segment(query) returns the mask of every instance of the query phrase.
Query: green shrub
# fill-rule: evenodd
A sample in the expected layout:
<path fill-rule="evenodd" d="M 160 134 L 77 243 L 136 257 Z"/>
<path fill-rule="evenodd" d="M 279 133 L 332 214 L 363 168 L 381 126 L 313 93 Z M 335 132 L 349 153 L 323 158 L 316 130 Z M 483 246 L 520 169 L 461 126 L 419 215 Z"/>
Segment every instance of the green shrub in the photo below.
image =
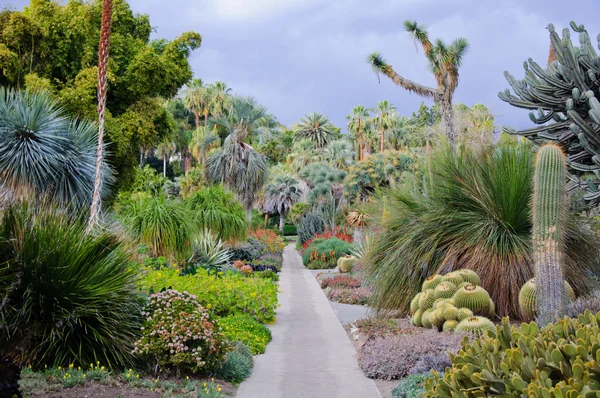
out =
<path fill-rule="evenodd" d="M 191 212 L 195 226 L 201 229 L 208 229 L 224 241 L 232 239 L 236 240 L 245 239 L 247 230 L 246 213 L 240 202 L 236 199 L 232 193 L 217 185 L 213 185 L 208 188 L 200 190 L 194 193 L 186 202 Z"/>
<path fill-rule="evenodd" d="M 392 392 L 394 398 L 418 398 L 425 390 L 423 383 L 427 376 L 427 374 L 412 374 L 402 379 L 396 388 Z"/>
<path fill-rule="evenodd" d="M 297 228 L 298 239 L 301 244 L 313 238 L 317 234 L 324 232 L 325 228 L 325 222 L 321 216 L 313 212 L 309 213 L 305 213 L 302 217 L 301 215 Z"/>
<path fill-rule="evenodd" d="M 271 331 L 265 326 L 247 314 L 236 314 L 221 318 L 219 324 L 223 330 L 225 337 L 232 342 L 240 342 L 249 347 L 254 355 L 264 353 L 267 345 L 271 340 Z"/>
<path fill-rule="evenodd" d="M 297 226 L 295 225 L 289 224 L 285 224 L 284 227 L 284 236 L 295 236 L 297 233 Z"/>
<path fill-rule="evenodd" d="M 277 306 L 277 298 L 278 286 L 269 280 L 258 278 L 247 278 L 241 274 L 230 273 L 220 276 L 210 275 L 206 270 L 200 269 L 193 275 L 179 276 L 178 270 L 172 269 L 170 270 L 148 270 L 141 284 L 145 290 L 159 291 L 163 288 L 172 288 L 179 291 L 185 291 L 197 296 L 199 303 L 219 316 L 225 316 L 234 314 L 247 313 L 264 324 L 275 320 L 275 310 Z"/>
<path fill-rule="evenodd" d="M 352 244 L 337 238 L 330 238 L 328 239 L 315 239 L 309 247 L 302 253 L 303 262 L 308 268 L 315 269 L 335 268 L 339 258 L 350 253 L 353 248 Z"/>
<path fill-rule="evenodd" d="M 456 396 L 465 396 L 464 392 L 468 390 L 475 396 L 517 396 L 540 397 L 559 396 L 563 397 L 588 396 L 595 396 L 598 389 L 598 348 L 597 337 L 600 332 L 600 313 L 594 315 L 588 311 L 576 319 L 564 318 L 541 329 L 534 323 L 511 327 L 508 318 L 504 318 L 501 325 L 496 327 L 496 333 L 487 334 L 470 343 L 464 340 L 460 351 L 450 357 L 453 366 L 447 369 L 444 375 L 434 374 L 433 378 L 427 380 L 425 397 Z"/>
<path fill-rule="evenodd" d="M 231 256 L 232 260 L 252 261 L 257 259 L 264 254 L 265 249 L 265 245 L 260 242 L 259 240 L 254 237 L 250 237 L 246 242 L 230 247 Z"/>
<path fill-rule="evenodd" d="M 253 368 L 253 357 L 248 347 L 241 343 L 236 343 L 227 354 L 226 358 L 217 373 L 218 377 L 227 381 L 234 383 L 240 383 L 250 376 Z"/>
<path fill-rule="evenodd" d="M 135 343 L 134 353 L 152 360 L 152 363 L 164 369 L 190 370 L 194 372 L 215 369 L 226 354 L 227 346 L 224 335 L 220 332 L 212 315 L 199 304 L 196 297 L 188 293 L 170 289 L 150 295 L 150 301 L 142 313 L 146 318 L 142 329 L 143 333 L 141 339 Z"/>
<path fill-rule="evenodd" d="M 136 270 L 130 267 L 128 258 L 118 237 L 108 231 L 86 234 L 87 220 L 72 217 L 55 207 L 44 208 L 39 204 L 16 206 L 3 211 L 0 221 L 0 357 L 9 356 L 22 365 L 38 368 L 45 366 L 65 366 L 72 363 L 86 366 L 97 361 L 111 367 L 123 367 L 132 362 L 131 352 L 141 324 L 140 312 L 143 305 L 136 291 Z"/>
<path fill-rule="evenodd" d="M 266 270 L 264 271 L 258 271 L 253 273 L 252 275 L 257 278 L 260 278 L 269 279 L 274 282 L 275 282 L 279 281 L 279 277 L 278 274 L 270 270 Z"/>

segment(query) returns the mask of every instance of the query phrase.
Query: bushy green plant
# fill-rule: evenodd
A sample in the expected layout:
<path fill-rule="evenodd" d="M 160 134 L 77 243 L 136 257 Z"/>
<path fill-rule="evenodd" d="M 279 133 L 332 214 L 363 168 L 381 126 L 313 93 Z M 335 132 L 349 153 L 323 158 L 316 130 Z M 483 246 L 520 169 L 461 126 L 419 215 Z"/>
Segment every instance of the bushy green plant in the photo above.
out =
<path fill-rule="evenodd" d="M 227 353 L 225 360 L 222 364 L 217 373 L 218 376 L 223 379 L 233 383 L 240 383 L 250 376 L 253 368 L 253 356 L 249 349 L 242 343 L 237 342 L 233 345 Z"/>
<path fill-rule="evenodd" d="M 418 398 L 425 390 L 423 384 L 428 374 L 413 374 L 401 379 L 401 380 L 397 387 L 393 390 L 392 394 L 393 398 Z"/>
<path fill-rule="evenodd" d="M 234 260 L 252 261 L 257 259 L 264 254 L 265 250 L 265 245 L 260 242 L 259 240 L 254 237 L 250 237 L 246 242 L 239 244 L 230 247 L 231 257 Z"/>
<path fill-rule="evenodd" d="M 288 220 L 294 224 L 292 225 L 297 225 L 300 219 L 304 214 L 309 212 L 311 208 L 311 207 L 308 203 L 302 202 L 298 202 L 293 205 L 288 215 Z"/>
<path fill-rule="evenodd" d="M 191 211 L 194 225 L 202 230 L 204 228 L 209 229 L 221 239 L 225 241 L 230 240 L 240 240 L 246 238 L 247 227 L 245 210 L 241 204 L 232 193 L 217 185 L 213 185 L 209 187 L 198 191 L 191 195 L 186 201 L 188 206 Z"/>
<path fill-rule="evenodd" d="M 266 271 L 261 271 L 253 272 L 253 276 L 257 278 L 260 278 L 269 279 L 274 282 L 275 282 L 279 281 L 279 277 L 277 273 L 276 273 L 271 270 L 264 270 Z"/>
<path fill-rule="evenodd" d="M 150 359 L 153 364 L 163 369 L 190 370 L 194 372 L 215 369 L 225 356 L 228 347 L 224 338 L 211 314 L 197 302 L 197 297 L 187 293 L 169 289 L 158 293 L 152 294 L 148 303 L 142 314 L 146 319 L 143 325 L 141 339 L 135 343 L 134 353 Z"/>
<path fill-rule="evenodd" d="M 530 202 L 534 169 L 531 147 L 524 144 L 515 145 L 503 144 L 488 149 L 474 150 L 466 147 L 456 152 L 446 149 L 434 153 L 430 160 L 431 168 L 423 187 L 427 194 L 417 193 L 412 187 L 391 189 L 381 203 L 379 211 L 373 214 L 380 229 L 362 262 L 365 279 L 373 284 L 374 292 L 371 302 L 378 309 L 408 311 L 410 302 L 421 286 L 425 276 L 465 268 L 475 270 L 481 279 L 481 286 L 487 290 L 496 306 L 496 314 L 519 318 L 518 294 L 520 287 L 533 276 L 531 233 L 532 228 Z M 598 272 L 598 246 L 592 233 L 587 233 L 574 217 L 570 217 L 566 232 L 565 277 L 579 295 L 594 288 L 594 282 L 589 276 Z"/>
<path fill-rule="evenodd" d="M 297 229 L 296 225 L 289 224 L 285 224 L 284 227 L 284 236 L 295 236 L 297 233 Z"/>
<path fill-rule="evenodd" d="M 225 336 L 230 342 L 240 342 L 247 346 L 251 351 L 255 355 L 264 353 L 267 345 L 271 340 L 271 331 L 265 326 L 248 314 L 239 313 L 233 315 L 227 316 L 220 319 L 219 324 L 222 329 Z"/>
<path fill-rule="evenodd" d="M 301 215 L 297 228 L 298 238 L 301 244 L 311 239 L 316 235 L 325 231 L 325 223 L 321 216 L 313 212 L 309 213 L 305 213 L 302 217 Z"/>
<path fill-rule="evenodd" d="M 245 313 L 250 315 L 262 323 L 267 323 L 275 320 L 275 310 L 277 306 L 277 285 L 266 279 L 256 278 L 247 278 L 241 274 L 229 273 L 221 276 L 211 275 L 205 269 L 198 269 L 194 275 L 179 276 L 179 272 L 174 269 L 157 271 L 147 270 L 141 284 L 145 290 L 159 291 L 163 288 L 172 288 L 179 291 L 185 291 L 195 295 L 201 305 L 219 316 L 225 316 L 234 314 Z"/>
<path fill-rule="evenodd" d="M 110 367 L 127 366 L 132 360 L 131 350 L 139 333 L 141 302 L 136 292 L 136 270 L 131 267 L 122 243 L 118 237 L 109 231 L 86 234 L 86 220 L 68 214 L 58 208 L 39 204 L 15 204 L 0 215 L 0 338 L 0 357 L 9 356 L 22 365 L 30 365 L 37 369 L 46 365 L 65 366 L 72 363 L 83 365 L 98 361 Z"/>
<path fill-rule="evenodd" d="M 445 375 L 434 374 L 433 378 L 427 380 L 425 397 L 456 396 L 466 396 L 464 392 L 469 391 L 469 396 L 524 396 L 529 397 L 560 396 L 564 397 L 579 396 L 594 396 L 598 390 L 597 372 L 598 366 L 597 359 L 597 336 L 600 332 L 600 313 L 595 315 L 588 311 L 577 319 L 565 318 L 540 330 L 535 323 L 516 325 L 511 326 L 508 318 L 504 318 L 501 325 L 496 327 L 496 333 L 487 334 L 471 342 L 463 341 L 461 350 L 450 356 L 452 367 L 446 370 Z"/>
<path fill-rule="evenodd" d="M 169 199 L 161 195 L 155 196 L 145 193 L 135 193 L 123 199 L 117 204 L 116 210 L 119 218 L 134 239 L 138 240 L 148 246 L 151 255 L 155 257 L 162 256 L 168 256 L 178 259 L 185 258 L 188 251 L 192 228 L 190 213 L 180 201 Z"/>
<path fill-rule="evenodd" d="M 201 231 L 192 244 L 193 253 L 188 262 L 188 267 L 192 267 L 195 272 L 196 267 L 201 267 L 211 272 L 217 272 L 222 271 L 224 267 L 228 264 L 231 258 L 231 254 L 230 250 L 224 247 L 223 242 L 215 237 L 211 231 L 206 229 Z"/>
<path fill-rule="evenodd" d="M 337 262 L 339 258 L 350 253 L 353 247 L 352 244 L 337 238 L 330 238 L 328 239 L 315 239 L 309 247 L 303 251 L 302 257 L 305 265 L 309 268 L 317 269 L 326 268 L 333 268 L 337 266 Z"/>

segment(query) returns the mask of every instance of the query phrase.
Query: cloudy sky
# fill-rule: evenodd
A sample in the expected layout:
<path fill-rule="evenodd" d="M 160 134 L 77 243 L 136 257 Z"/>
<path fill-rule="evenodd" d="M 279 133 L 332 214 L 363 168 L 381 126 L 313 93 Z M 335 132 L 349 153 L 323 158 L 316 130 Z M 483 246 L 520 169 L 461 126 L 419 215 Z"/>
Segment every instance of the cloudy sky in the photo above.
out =
<path fill-rule="evenodd" d="M 461 79 L 454 101 L 468 104 L 482 103 L 493 109 L 498 125 L 529 127 L 527 112 L 513 108 L 498 99 L 497 93 L 509 87 L 502 73 L 507 70 L 520 79 L 523 75 L 522 63 L 530 57 L 542 63 L 546 60 L 549 42 L 546 26 L 552 22 L 559 30 L 568 26 L 570 20 L 586 25 L 593 39 L 600 31 L 599 26 L 593 24 L 600 13 L 600 0 L 573 0 L 570 6 L 556 0 L 249 0 L 128 0 L 135 12 L 149 14 L 157 37 L 173 38 L 184 31 L 195 30 L 203 36 L 202 48 L 193 53 L 191 60 L 195 75 L 208 82 L 224 80 L 236 93 L 253 96 L 284 124 L 291 124 L 307 113 L 314 111 L 326 114 L 337 126 L 346 126 L 345 117 L 355 105 L 375 106 L 378 100 L 387 99 L 396 105 L 400 113 L 409 115 L 419 107 L 421 97 L 409 94 L 386 79 L 379 82 L 365 59 L 370 52 L 377 51 L 404 77 L 432 86 L 436 83 L 428 71 L 422 51 L 417 52 L 413 41 L 403 29 L 403 20 L 414 19 L 428 27 L 431 38 L 440 38 L 448 42 L 457 37 L 466 37 L 471 45 L 460 73 Z M 16 8 L 28 4 L 27 0 L 12 0 Z"/>

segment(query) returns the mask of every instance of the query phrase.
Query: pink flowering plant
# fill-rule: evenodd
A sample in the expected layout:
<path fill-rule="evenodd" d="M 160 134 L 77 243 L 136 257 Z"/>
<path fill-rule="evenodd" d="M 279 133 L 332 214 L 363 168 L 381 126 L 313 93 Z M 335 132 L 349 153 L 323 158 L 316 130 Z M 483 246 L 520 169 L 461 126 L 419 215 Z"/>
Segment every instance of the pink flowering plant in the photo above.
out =
<path fill-rule="evenodd" d="M 195 372 L 205 371 L 214 369 L 224 358 L 228 348 L 227 342 L 212 316 L 198 302 L 197 297 L 186 292 L 179 292 L 175 290 L 168 290 L 152 294 L 149 302 L 142 314 L 145 319 L 142 328 L 142 338 L 136 342 L 133 353 L 151 359 L 160 370 L 175 368 L 177 372 L 184 370 Z"/>

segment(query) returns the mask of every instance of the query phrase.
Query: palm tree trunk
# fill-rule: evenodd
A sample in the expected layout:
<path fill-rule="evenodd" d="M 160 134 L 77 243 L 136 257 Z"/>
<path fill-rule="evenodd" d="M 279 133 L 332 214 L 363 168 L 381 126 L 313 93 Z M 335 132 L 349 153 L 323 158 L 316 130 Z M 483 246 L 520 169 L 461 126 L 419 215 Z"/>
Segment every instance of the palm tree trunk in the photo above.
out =
<path fill-rule="evenodd" d="M 166 154 L 167 153 L 163 154 L 163 176 L 166 177 L 166 166 L 167 162 L 166 158 L 167 158 Z"/>
<path fill-rule="evenodd" d="M 266 230 L 268 226 L 269 214 L 269 213 L 265 213 L 265 218 L 264 227 Z"/>
<path fill-rule="evenodd" d="M 384 140 L 385 130 L 383 129 L 381 129 L 380 144 L 380 151 L 381 153 L 384 152 Z"/>
<path fill-rule="evenodd" d="M 98 141 L 95 176 L 94 183 L 94 188 L 90 210 L 90 216 L 87 229 L 87 233 L 92 230 L 99 217 L 101 205 L 102 177 L 103 151 L 103 142 L 105 115 L 105 111 L 107 95 L 107 76 L 112 18 L 112 0 L 103 0 L 102 7 L 102 15 L 98 56 L 98 88 L 97 92 L 98 100 Z"/>
<path fill-rule="evenodd" d="M 362 132 L 360 132 L 359 135 L 359 161 L 363 159 L 363 141 Z"/>
<path fill-rule="evenodd" d="M 282 236 L 284 235 L 284 222 L 285 212 L 281 211 L 283 212 L 278 213 L 280 214 L 279 228 Z"/>
<path fill-rule="evenodd" d="M 142 168 L 143 166 L 143 150 L 144 149 L 140 148 L 140 152 L 139 167 Z"/>
<path fill-rule="evenodd" d="M 203 113 L 204 115 L 205 121 L 204 119 L 205 125 L 205 134 L 209 133 L 208 132 L 208 111 L 206 108 Z"/>
<path fill-rule="evenodd" d="M 444 119 L 446 134 L 452 148 L 455 148 L 456 144 L 456 134 L 454 126 L 454 117 L 451 99 L 449 98 L 442 98 L 440 101 L 441 111 Z"/>
<path fill-rule="evenodd" d="M 199 112 L 200 111 L 195 110 L 193 111 L 195 118 L 195 125 L 196 129 L 198 129 L 200 125 Z"/>

